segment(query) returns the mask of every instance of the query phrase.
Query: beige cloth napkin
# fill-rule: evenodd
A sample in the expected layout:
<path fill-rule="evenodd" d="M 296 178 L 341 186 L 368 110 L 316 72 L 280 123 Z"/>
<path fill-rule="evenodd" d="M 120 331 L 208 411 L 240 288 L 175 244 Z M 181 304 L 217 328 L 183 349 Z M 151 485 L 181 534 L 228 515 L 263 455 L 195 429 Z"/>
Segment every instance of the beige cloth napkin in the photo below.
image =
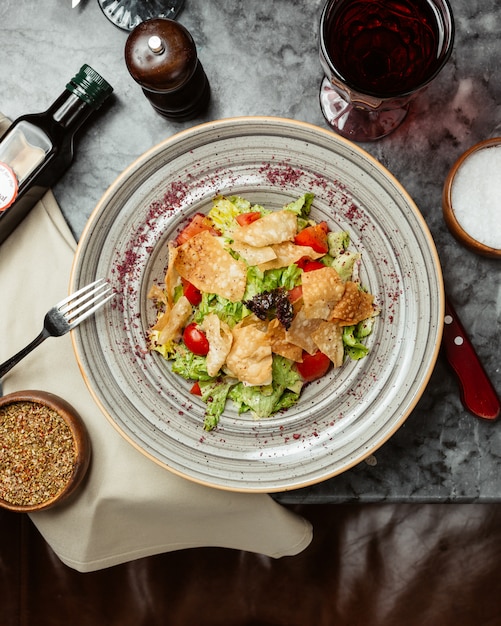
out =
<path fill-rule="evenodd" d="M 85 422 L 90 435 L 93 453 L 90 469 L 84 485 L 68 503 L 29 516 L 61 560 L 69 566 L 83 572 L 104 568 L 141 557 L 190 547 L 215 546 L 239 549 L 278 557 L 300 553 L 310 542 L 313 534 L 309 522 L 285 509 L 266 494 L 232 493 L 199 485 L 175 475 L 148 459 L 127 442 L 109 423 L 94 402 L 80 374 L 69 336 L 48 339 L 6 375 L 3 381 L 4 394 L 19 390 L 34 389 L 46 390 L 61 396 L 76 408 Z M 68 293 L 69 277 L 76 244 L 53 195 L 50 190 L 16 230 L 0 247 L 0 292 L 2 299 L 0 310 L 0 362 L 4 361 L 34 338 L 40 332 L 46 311 Z M 7 121 L 0 115 L 0 135 L 5 129 Z"/>

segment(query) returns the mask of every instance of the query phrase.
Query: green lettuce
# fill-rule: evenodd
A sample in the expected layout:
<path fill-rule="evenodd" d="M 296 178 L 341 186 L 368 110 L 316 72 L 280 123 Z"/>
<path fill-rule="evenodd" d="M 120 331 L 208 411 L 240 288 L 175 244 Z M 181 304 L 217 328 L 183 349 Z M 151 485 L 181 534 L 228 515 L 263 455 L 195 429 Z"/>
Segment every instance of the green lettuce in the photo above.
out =
<path fill-rule="evenodd" d="M 206 403 L 207 407 L 204 418 L 204 430 L 209 431 L 215 429 L 219 421 L 220 417 L 224 410 L 228 394 L 235 382 L 228 382 L 213 379 L 213 380 L 200 382 L 199 384 L 202 395 L 202 400 Z"/>
<path fill-rule="evenodd" d="M 337 272 L 342 280 L 345 282 L 351 279 L 353 275 L 354 271 L 355 263 L 359 260 L 361 255 L 357 253 L 347 250 L 333 259 L 331 265 Z"/>
<path fill-rule="evenodd" d="M 273 379 L 271 385 L 261 386 L 247 386 L 240 382 L 230 390 L 228 396 L 237 406 L 239 414 L 250 410 L 258 418 L 268 417 L 280 410 L 293 406 L 299 398 L 303 382 L 295 368 L 293 362 L 279 355 L 273 355 L 272 373 Z"/>
<path fill-rule="evenodd" d="M 216 294 L 209 294 L 204 292 L 202 295 L 202 300 L 195 312 L 194 319 L 196 323 L 201 324 L 205 316 L 210 313 L 214 313 L 231 328 L 241 321 L 243 317 L 250 314 L 242 302 L 233 302 L 223 297 Z"/>
<path fill-rule="evenodd" d="M 263 271 L 256 266 L 249 266 L 247 274 L 247 284 L 244 296 L 244 301 L 252 299 L 256 294 L 273 290 L 279 288 L 283 288 L 288 291 L 300 283 L 302 272 L 294 263 L 288 267 Z"/>
<path fill-rule="evenodd" d="M 300 197 L 296 200 L 284 206 L 284 209 L 290 211 L 294 213 L 299 217 L 306 219 L 310 216 L 311 207 L 314 199 L 314 194 L 310 193 L 306 193 Z"/>
<path fill-rule="evenodd" d="M 204 381 L 213 380 L 213 378 L 208 374 L 206 364 L 206 357 L 196 355 L 189 350 L 182 344 L 176 344 L 175 351 L 171 357 L 172 363 L 172 371 L 178 374 L 188 380 Z"/>
<path fill-rule="evenodd" d="M 345 355 L 354 360 L 358 360 L 366 356 L 369 351 L 368 347 L 363 344 L 361 340 L 372 332 L 372 318 L 359 323 L 357 325 L 347 326 L 343 328 L 343 333 L 342 338 L 344 346 Z"/>
<path fill-rule="evenodd" d="M 232 232 L 235 228 L 236 224 L 235 220 L 238 215 L 250 212 L 259 212 L 262 216 L 272 212 L 259 205 L 253 205 L 247 200 L 239 196 L 232 196 L 228 197 L 222 196 L 217 196 L 214 200 L 213 205 L 208 214 L 214 225 L 225 237 L 231 237 Z"/>
<path fill-rule="evenodd" d="M 329 255 L 335 258 L 340 254 L 344 252 L 348 248 L 350 241 L 350 237 L 348 232 L 344 231 L 330 231 L 327 236 L 327 241 L 329 249 Z"/>

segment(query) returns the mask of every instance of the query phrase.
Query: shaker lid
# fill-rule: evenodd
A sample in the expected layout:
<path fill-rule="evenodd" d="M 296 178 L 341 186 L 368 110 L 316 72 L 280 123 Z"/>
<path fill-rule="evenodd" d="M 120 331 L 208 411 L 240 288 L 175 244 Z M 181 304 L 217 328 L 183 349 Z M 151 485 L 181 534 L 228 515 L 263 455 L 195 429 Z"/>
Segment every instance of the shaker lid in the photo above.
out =
<path fill-rule="evenodd" d="M 177 89 L 190 79 L 196 69 L 197 61 L 196 45 L 190 33 L 184 26 L 173 20 L 162 18 L 157 18 L 142 22 L 132 31 L 127 40 L 125 48 L 125 61 L 132 78 L 145 88 L 160 91 L 168 91 Z"/>
<path fill-rule="evenodd" d="M 84 64 L 79 71 L 66 86 L 67 89 L 79 97 L 91 106 L 97 109 L 110 96 L 113 91 L 113 87 L 97 72 L 93 68 L 86 64 Z"/>

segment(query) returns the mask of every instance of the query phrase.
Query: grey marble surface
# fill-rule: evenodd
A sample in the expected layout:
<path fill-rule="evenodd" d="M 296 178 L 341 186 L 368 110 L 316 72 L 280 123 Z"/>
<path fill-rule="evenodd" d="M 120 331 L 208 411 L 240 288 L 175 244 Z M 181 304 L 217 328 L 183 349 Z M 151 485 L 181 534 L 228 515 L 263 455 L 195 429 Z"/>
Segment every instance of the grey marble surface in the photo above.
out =
<path fill-rule="evenodd" d="M 178 131 L 199 122 L 242 115 L 264 115 L 288 117 L 326 127 L 318 103 L 318 89 L 322 77 L 317 48 L 318 22 L 323 0 L 275 0 L 269 3 L 250 0 L 188 0 L 178 19 L 191 31 L 212 89 L 212 104 L 205 116 L 188 123 L 170 123 L 155 113 L 127 72 L 123 58 L 127 33 L 113 26 L 101 12 L 95 0 L 84 0 L 73 10 L 70 0 L 2 0 L 0 7 L 0 65 L 1 89 L 0 110 L 11 118 L 45 109 L 84 62 L 90 64 L 115 86 L 114 100 L 79 138 L 75 163 L 53 190 L 77 239 L 96 203 L 115 177 L 145 150 Z M 419 206 L 435 239 L 442 266 L 446 288 L 497 390 L 501 393 L 501 302 L 500 263 L 469 252 L 457 244 L 444 225 L 441 210 L 441 189 L 448 170 L 463 151 L 478 141 L 501 134 L 501 81 L 499 71 L 501 52 L 501 6 L 497 0 L 451 0 L 456 22 L 456 43 L 450 62 L 425 93 L 416 100 L 405 122 L 395 133 L 378 142 L 363 146 L 397 177 Z M 428 387 L 407 422 L 374 456 L 343 474 L 313 487 L 275 496 L 282 502 L 395 501 L 501 501 L 501 423 L 485 422 L 469 414 L 460 403 L 457 380 L 441 355 Z"/>

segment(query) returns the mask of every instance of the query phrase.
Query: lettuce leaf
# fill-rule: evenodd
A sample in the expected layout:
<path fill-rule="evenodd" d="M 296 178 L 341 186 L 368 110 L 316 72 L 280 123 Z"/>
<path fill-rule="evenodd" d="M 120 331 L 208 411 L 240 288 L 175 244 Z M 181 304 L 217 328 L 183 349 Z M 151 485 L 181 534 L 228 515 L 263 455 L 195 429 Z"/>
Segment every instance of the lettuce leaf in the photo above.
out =
<path fill-rule="evenodd" d="M 354 360 L 358 360 L 366 356 L 369 351 L 368 347 L 364 345 L 361 341 L 363 337 L 370 333 L 370 331 L 362 336 L 362 322 L 356 325 L 348 326 L 344 327 L 342 336 L 345 354 Z M 365 328 L 363 332 L 367 331 Z"/>
<path fill-rule="evenodd" d="M 245 316 L 250 314 L 242 302 L 233 302 L 223 297 L 216 294 L 209 294 L 204 292 L 202 295 L 202 300 L 195 312 L 194 319 L 196 323 L 201 324 L 205 316 L 211 313 L 215 313 L 220 319 L 228 324 L 231 328 L 237 324 Z"/>
<path fill-rule="evenodd" d="M 208 214 L 214 225 L 225 237 L 230 237 L 237 224 L 235 218 L 241 214 L 251 212 L 259 212 L 262 216 L 272 212 L 259 205 L 253 205 L 247 200 L 239 196 L 233 196 L 227 197 L 220 195 L 214 198 L 213 205 Z"/>
<path fill-rule="evenodd" d="M 359 260 L 361 256 L 360 254 L 347 250 L 340 254 L 332 260 L 331 266 L 337 271 L 341 279 L 345 282 L 353 278 L 355 265 Z"/>
<path fill-rule="evenodd" d="M 311 206 L 314 199 L 314 193 L 305 193 L 296 200 L 284 206 L 284 209 L 290 211 L 294 213 L 299 217 L 304 219 L 308 219 L 311 210 Z"/>
<path fill-rule="evenodd" d="M 298 401 L 303 382 L 292 361 L 281 356 L 273 355 L 273 383 L 265 387 L 255 386 L 245 386 L 241 382 L 231 389 L 228 396 L 237 405 L 239 414 L 250 410 L 257 418 L 268 417 L 280 410 L 291 407 Z"/>
<path fill-rule="evenodd" d="M 248 268 L 247 277 L 247 285 L 245 294 L 243 299 L 247 301 L 253 298 L 256 294 L 268 291 L 272 291 L 280 287 L 289 290 L 301 283 L 300 282 L 302 271 L 294 264 L 284 268 L 262 271 L 256 266 L 252 266 Z"/>
<path fill-rule="evenodd" d="M 327 236 L 327 240 L 329 248 L 329 256 L 336 257 L 342 253 L 348 248 L 350 241 L 350 237 L 348 231 L 330 231 Z"/>
<path fill-rule="evenodd" d="M 210 380 L 214 380 L 207 372 L 205 357 L 196 355 L 189 350 L 182 344 L 177 344 L 173 356 L 171 357 L 172 363 L 172 371 L 178 374 L 188 380 L 206 381 Z"/>
<path fill-rule="evenodd" d="M 234 382 L 227 382 L 220 380 L 211 380 L 213 381 L 200 382 L 199 384 L 202 395 L 202 399 L 207 405 L 204 420 L 204 430 L 209 431 L 215 429 L 219 421 L 219 419 L 224 410 L 229 391 L 234 386 Z"/>

